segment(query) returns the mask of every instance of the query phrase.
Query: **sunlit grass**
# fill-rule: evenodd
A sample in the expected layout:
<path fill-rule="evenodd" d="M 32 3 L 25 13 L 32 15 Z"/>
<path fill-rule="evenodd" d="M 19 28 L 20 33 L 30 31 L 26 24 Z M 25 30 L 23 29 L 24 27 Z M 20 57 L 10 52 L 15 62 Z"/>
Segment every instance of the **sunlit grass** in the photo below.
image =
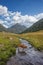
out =
<path fill-rule="evenodd" d="M 16 54 L 16 48 L 19 44 L 20 43 L 19 38 L 21 38 L 25 39 L 31 43 L 29 44 L 31 44 L 36 48 L 39 50 L 43 50 L 43 31 L 40 31 L 36 32 L 29 33 L 21 34 L 17 34 L 9 33 L 5 32 L 7 33 L 3 32 L 0 32 L 0 65 L 6 65 L 7 60 L 8 62 L 9 57 L 11 57 L 11 56 Z"/>
<path fill-rule="evenodd" d="M 17 38 L 16 34 L 9 33 L 1 32 L 0 33 L 0 65 L 5 65 L 7 60 L 10 58 L 8 57 L 12 57 L 11 56 L 16 54 L 16 48 L 20 42 L 18 36 Z"/>
<path fill-rule="evenodd" d="M 35 32 L 22 34 L 19 36 L 22 37 L 24 39 L 28 40 L 30 43 L 31 44 L 36 48 L 39 50 L 43 50 L 43 31 L 37 31 L 39 32 Z"/>

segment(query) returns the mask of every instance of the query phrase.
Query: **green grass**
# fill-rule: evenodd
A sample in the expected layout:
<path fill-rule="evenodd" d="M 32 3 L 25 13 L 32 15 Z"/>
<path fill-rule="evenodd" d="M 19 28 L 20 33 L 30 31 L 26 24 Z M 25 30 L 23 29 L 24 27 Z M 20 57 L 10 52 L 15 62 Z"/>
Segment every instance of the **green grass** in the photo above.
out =
<path fill-rule="evenodd" d="M 39 31 L 37 32 L 28 33 L 22 34 L 19 36 L 24 39 L 25 39 L 30 42 L 30 44 L 39 50 L 43 50 L 43 31 Z"/>
<path fill-rule="evenodd" d="M 10 56 L 11 58 L 11 56 L 16 54 L 16 48 L 20 42 L 19 39 L 16 34 L 9 33 L 1 32 L 0 33 L 0 65 L 5 65 L 9 58 Z M 12 38 L 12 39 L 11 40 L 11 38 Z"/>
<path fill-rule="evenodd" d="M 6 65 L 6 63 L 9 59 L 11 56 L 16 54 L 16 48 L 20 42 L 19 39 L 20 38 L 26 39 L 26 40 L 30 42 L 30 44 L 31 44 L 36 48 L 39 50 L 43 50 L 43 31 L 39 31 L 39 32 L 28 33 L 22 34 L 16 34 L 10 33 L 0 32 L 0 65 Z M 12 39 L 11 40 L 11 38 L 12 38 Z"/>

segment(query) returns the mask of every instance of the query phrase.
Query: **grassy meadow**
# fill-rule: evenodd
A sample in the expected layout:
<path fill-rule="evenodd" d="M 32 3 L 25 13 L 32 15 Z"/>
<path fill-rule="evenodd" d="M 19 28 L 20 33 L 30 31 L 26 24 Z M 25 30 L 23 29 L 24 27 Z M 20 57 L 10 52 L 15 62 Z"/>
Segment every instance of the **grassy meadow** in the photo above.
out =
<path fill-rule="evenodd" d="M 11 56 L 16 54 L 16 49 L 18 45 L 20 42 L 19 38 L 21 38 L 25 39 L 30 42 L 30 44 L 39 50 L 43 50 L 43 29 L 42 31 L 34 32 L 22 34 L 17 34 L 9 33 L 5 32 L 7 33 L 3 32 L 0 32 L 0 65 L 6 65 L 6 63 L 9 59 Z"/>
<path fill-rule="evenodd" d="M 34 32 L 21 34 L 20 37 L 24 39 L 25 39 L 30 42 L 30 44 L 39 50 L 43 50 L 43 30 L 35 32 Z"/>
<path fill-rule="evenodd" d="M 6 65 L 6 61 L 10 58 L 8 57 L 12 57 L 11 56 L 16 54 L 16 48 L 20 42 L 18 36 L 17 38 L 16 34 L 9 33 L 1 32 L 0 33 L 0 65 Z"/>

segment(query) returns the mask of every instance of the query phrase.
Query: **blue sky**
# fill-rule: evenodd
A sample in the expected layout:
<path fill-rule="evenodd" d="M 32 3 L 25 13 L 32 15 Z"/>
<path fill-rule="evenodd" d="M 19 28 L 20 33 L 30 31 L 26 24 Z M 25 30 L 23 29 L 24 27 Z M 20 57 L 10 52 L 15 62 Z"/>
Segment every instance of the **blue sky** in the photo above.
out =
<path fill-rule="evenodd" d="M 0 5 L 5 5 L 3 6 L 9 7 L 7 8 L 11 11 L 18 11 L 22 13 L 23 15 L 26 14 L 32 15 L 37 14 L 43 12 L 43 0 L 0 0 Z"/>
<path fill-rule="evenodd" d="M 17 23 L 21 24 L 22 25 L 26 25 L 24 26 L 29 27 L 34 23 L 39 20 L 43 18 L 43 0 L 0 0 L 0 24 L 1 24 L 7 28 L 11 26 L 16 24 Z"/>

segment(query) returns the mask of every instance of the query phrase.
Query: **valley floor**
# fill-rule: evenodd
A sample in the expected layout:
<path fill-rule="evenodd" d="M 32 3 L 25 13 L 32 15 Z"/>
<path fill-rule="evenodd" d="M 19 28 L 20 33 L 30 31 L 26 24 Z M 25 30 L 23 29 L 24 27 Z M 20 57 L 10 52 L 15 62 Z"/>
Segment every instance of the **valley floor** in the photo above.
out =
<path fill-rule="evenodd" d="M 25 53 L 21 52 L 23 53 L 18 52 L 18 47 L 16 50 L 16 55 L 11 57 L 7 63 L 7 65 L 43 65 L 43 52 L 38 51 L 38 50 L 33 47 L 32 48 L 32 44 L 31 46 L 30 43 L 28 41 L 21 39 L 20 38 L 21 44 L 24 44 L 28 47 L 25 49 Z M 20 47 L 20 49 L 21 49 L 21 48 Z"/>
<path fill-rule="evenodd" d="M 22 34 L 21 33 L 20 37 L 30 42 L 30 44 L 39 50 L 43 50 L 43 30 L 40 31 L 28 33 Z"/>
<path fill-rule="evenodd" d="M 39 50 L 40 53 L 41 53 L 42 50 L 43 52 L 43 30 L 41 31 L 35 32 L 23 34 L 16 34 L 4 32 L 0 32 L 0 65 L 6 65 L 6 63 L 9 59 L 10 57 L 16 54 L 16 48 L 19 46 L 17 45 L 21 43 L 19 39 L 21 38 L 26 40 L 34 47 Z M 31 52 L 30 55 L 32 56 Z M 32 48 L 31 47 L 31 49 L 32 49 Z M 29 50 L 29 49 L 28 48 L 28 50 Z M 33 50 L 33 52 L 34 52 L 34 51 Z M 38 55 L 38 54 L 37 53 L 37 55 Z M 43 60 L 43 57 L 42 58 Z M 20 58 L 20 60 L 21 60 L 21 59 Z M 28 64 L 27 63 L 27 65 L 28 65 Z M 43 64 L 42 63 L 42 65 L 43 65 Z M 40 55 L 40 54 L 39 54 L 39 55 Z"/>

